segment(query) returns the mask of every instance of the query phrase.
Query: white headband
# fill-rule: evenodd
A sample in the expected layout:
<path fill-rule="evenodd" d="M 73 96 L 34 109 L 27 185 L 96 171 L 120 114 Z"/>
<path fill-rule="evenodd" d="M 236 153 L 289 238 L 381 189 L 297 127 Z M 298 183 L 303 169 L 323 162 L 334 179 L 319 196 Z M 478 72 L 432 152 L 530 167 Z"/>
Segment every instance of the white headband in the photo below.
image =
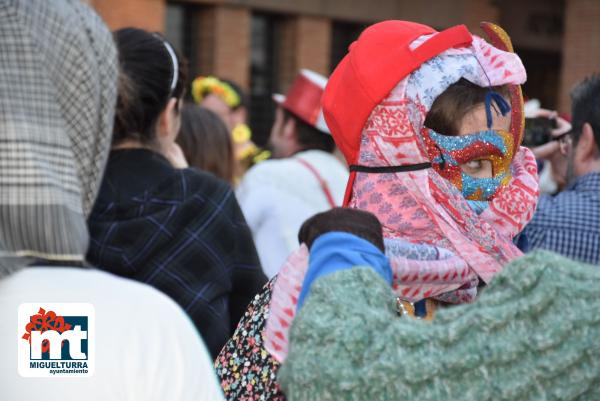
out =
<path fill-rule="evenodd" d="M 175 89 L 179 76 L 178 60 L 174 50 L 170 44 L 165 40 L 163 40 L 163 42 L 171 58 L 173 66 L 173 75 L 171 84 L 170 88 L 171 94 Z"/>

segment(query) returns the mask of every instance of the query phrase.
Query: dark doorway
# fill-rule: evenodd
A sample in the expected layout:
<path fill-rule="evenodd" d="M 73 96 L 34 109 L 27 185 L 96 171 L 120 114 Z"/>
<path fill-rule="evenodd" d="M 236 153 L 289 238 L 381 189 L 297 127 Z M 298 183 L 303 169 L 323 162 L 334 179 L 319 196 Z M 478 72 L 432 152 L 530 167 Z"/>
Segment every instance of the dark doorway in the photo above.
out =
<path fill-rule="evenodd" d="M 278 89 L 278 82 L 279 70 L 277 61 L 279 45 L 277 31 L 280 17 L 274 14 L 257 13 L 252 15 L 251 28 L 250 97 L 250 124 L 253 134 L 253 141 L 262 147 L 268 140 L 274 118 L 274 107 L 272 96 Z"/>
<path fill-rule="evenodd" d="M 364 24 L 348 22 L 334 21 L 332 25 L 331 52 L 330 68 L 332 72 L 337 65 L 347 53 L 349 45 L 358 38 L 360 34 L 368 25 Z"/>

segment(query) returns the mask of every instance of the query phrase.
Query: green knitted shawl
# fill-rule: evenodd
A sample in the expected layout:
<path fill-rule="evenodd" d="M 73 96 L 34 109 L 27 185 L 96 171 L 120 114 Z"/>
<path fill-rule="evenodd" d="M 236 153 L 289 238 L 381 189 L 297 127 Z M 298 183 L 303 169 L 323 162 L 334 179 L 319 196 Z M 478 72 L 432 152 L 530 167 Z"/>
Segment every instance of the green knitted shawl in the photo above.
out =
<path fill-rule="evenodd" d="M 319 280 L 312 288 L 311 295 L 295 320 L 291 331 L 290 352 L 279 372 L 279 383 L 290 401 L 360 400 L 365 401 L 388 400 L 450 401 L 467 400 L 600 400 L 600 268 L 574 262 L 543 250 L 525 256 L 507 266 L 482 293 L 476 303 L 445 308 L 438 311 L 433 323 L 397 316 L 395 309 L 395 297 L 388 285 L 369 268 L 358 267 L 332 274 Z"/>

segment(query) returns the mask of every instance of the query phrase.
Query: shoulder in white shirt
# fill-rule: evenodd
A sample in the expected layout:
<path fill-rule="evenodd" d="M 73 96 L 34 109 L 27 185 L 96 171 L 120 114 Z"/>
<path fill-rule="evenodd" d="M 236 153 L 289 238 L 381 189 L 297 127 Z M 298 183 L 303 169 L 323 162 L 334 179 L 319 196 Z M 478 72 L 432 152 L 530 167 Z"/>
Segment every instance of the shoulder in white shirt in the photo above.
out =
<path fill-rule="evenodd" d="M 341 206 L 348 177 L 348 171 L 345 165 L 333 154 L 318 150 L 309 150 L 298 153 L 290 158 L 270 160 L 261 163 L 252 168 L 244 177 L 236 192 L 240 206 L 253 235 L 263 270 L 268 277 L 273 277 L 279 270 L 289 254 L 298 247 L 297 234 L 302 223 L 308 218 L 317 213 L 328 210 L 331 206 L 318 180 L 310 170 L 296 159 L 301 158 L 312 166 L 326 183 L 336 204 Z"/>
<path fill-rule="evenodd" d="M 57 400 L 118 401 L 223 400 L 223 396 L 215 375 L 209 355 L 196 330 L 184 312 L 171 299 L 149 286 L 114 276 L 104 272 L 88 269 L 53 267 L 30 267 L 0 280 L 0 382 L 0 398 L 12 401 Z M 17 372 L 17 312 L 20 304 L 32 302 L 65 303 L 91 303 L 95 309 L 95 373 L 90 378 L 23 378 Z"/>

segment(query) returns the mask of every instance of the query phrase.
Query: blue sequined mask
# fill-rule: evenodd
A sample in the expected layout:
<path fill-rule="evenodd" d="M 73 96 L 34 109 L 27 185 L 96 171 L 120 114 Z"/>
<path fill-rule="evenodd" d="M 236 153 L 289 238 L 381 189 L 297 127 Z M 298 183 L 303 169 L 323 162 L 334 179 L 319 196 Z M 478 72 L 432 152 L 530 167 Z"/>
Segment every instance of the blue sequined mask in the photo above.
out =
<path fill-rule="evenodd" d="M 450 136 L 442 135 L 430 129 L 426 129 L 424 136 L 433 167 L 440 175 L 454 184 L 462 193 L 465 199 L 475 201 L 487 201 L 493 198 L 501 187 L 509 182 L 511 176 L 510 171 L 510 164 L 512 160 L 512 136 L 509 132 L 500 130 L 487 130 L 464 136 Z M 476 160 L 486 160 L 492 163 L 492 178 L 477 178 L 469 175 L 462 170 L 461 165 Z"/>

